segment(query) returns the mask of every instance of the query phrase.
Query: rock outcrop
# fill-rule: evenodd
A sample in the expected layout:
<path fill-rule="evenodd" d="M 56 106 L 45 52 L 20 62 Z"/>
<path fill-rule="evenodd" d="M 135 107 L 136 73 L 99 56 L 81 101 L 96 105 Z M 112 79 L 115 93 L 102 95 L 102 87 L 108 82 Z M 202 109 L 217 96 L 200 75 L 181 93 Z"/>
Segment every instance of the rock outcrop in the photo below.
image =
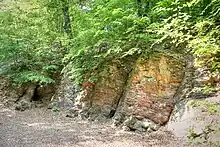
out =
<path fill-rule="evenodd" d="M 156 53 L 147 59 L 140 58 L 138 59 L 121 61 L 117 60 L 112 61 L 101 70 L 100 71 L 98 80 L 96 84 L 89 82 L 83 83 L 83 89 L 77 91 L 73 83 L 68 78 L 61 80 L 61 86 L 57 92 L 55 99 L 59 101 L 58 106 L 64 108 L 64 104 L 70 104 L 68 108 L 69 112 L 67 116 L 72 117 L 77 117 L 86 118 L 90 120 L 103 120 L 107 118 L 114 118 L 114 123 L 117 125 L 122 124 L 131 130 L 146 131 L 150 131 L 158 129 L 158 125 L 162 125 L 166 124 L 174 107 L 176 100 L 174 97 L 181 83 L 184 76 L 184 63 L 170 55 L 160 53 Z"/>
<path fill-rule="evenodd" d="M 74 107 L 75 98 L 79 95 L 80 90 L 76 84 L 71 80 L 69 76 L 65 75 L 64 75 L 61 80 L 59 85 L 56 90 L 53 94 L 51 98 L 51 101 L 49 105 L 49 108 L 60 109 L 70 109 L 70 108 Z"/>
<path fill-rule="evenodd" d="M 139 119 L 149 119 L 155 122 L 155 123 L 163 125 L 167 122 L 174 106 L 175 102 L 173 98 L 177 90 L 180 85 L 183 78 L 184 72 L 183 67 L 183 63 L 168 56 L 164 55 L 157 55 L 146 61 L 140 58 L 137 63 L 130 80 L 127 88 L 125 92 L 123 100 L 121 100 L 119 107 L 117 111 L 126 115 L 131 115 L 136 117 Z"/>
<path fill-rule="evenodd" d="M 37 86 L 34 84 L 30 84 L 28 85 L 22 86 L 18 89 L 18 93 L 19 97 L 17 100 L 17 102 L 15 106 L 15 109 L 18 110 L 23 111 L 32 107 L 30 102 L 35 99 L 36 93 L 35 94 Z"/>
<path fill-rule="evenodd" d="M 126 62 L 121 62 L 118 60 L 114 60 L 105 67 L 99 74 L 99 78 L 97 84 L 94 84 L 90 82 L 84 83 L 83 84 L 84 88 L 74 100 L 74 106 L 72 110 L 69 111 L 73 112 L 75 116 L 77 112 L 78 113 L 77 115 L 83 118 L 88 118 L 91 120 L 96 120 L 94 119 L 102 120 L 107 118 L 111 118 L 114 115 L 121 97 L 123 93 L 124 89 L 125 85 L 126 87 L 127 78 L 132 67 L 132 63 L 129 61 L 125 63 Z"/>
<path fill-rule="evenodd" d="M 9 79 L 5 77 L 0 77 L 0 104 L 1 102 L 4 106 L 21 111 L 35 107 L 42 107 L 48 104 L 52 96 L 56 90 L 55 85 L 53 84 L 44 85 L 40 85 L 36 83 L 28 83 L 21 85 L 13 86 Z"/>

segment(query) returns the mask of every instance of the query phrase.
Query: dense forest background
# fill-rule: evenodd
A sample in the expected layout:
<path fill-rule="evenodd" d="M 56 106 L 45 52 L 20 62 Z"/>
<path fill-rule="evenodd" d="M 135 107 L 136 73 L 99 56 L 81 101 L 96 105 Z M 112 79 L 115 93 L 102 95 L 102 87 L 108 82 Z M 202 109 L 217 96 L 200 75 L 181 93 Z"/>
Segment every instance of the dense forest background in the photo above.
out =
<path fill-rule="evenodd" d="M 106 62 L 116 59 L 122 59 L 131 56 L 133 57 L 138 56 L 148 57 L 151 53 L 158 51 L 164 52 L 175 51 L 191 54 L 195 57 L 196 65 L 210 71 L 210 77 L 219 74 L 220 64 L 220 0 L 17 0 L 15 1 L 2 1 L 0 8 L 0 74 L 8 76 L 17 84 L 32 82 L 43 84 L 47 84 L 56 82 L 56 75 L 60 73 L 69 74 L 76 83 L 80 84 L 86 81 L 95 83 L 98 78 L 98 70 L 104 68 Z"/>

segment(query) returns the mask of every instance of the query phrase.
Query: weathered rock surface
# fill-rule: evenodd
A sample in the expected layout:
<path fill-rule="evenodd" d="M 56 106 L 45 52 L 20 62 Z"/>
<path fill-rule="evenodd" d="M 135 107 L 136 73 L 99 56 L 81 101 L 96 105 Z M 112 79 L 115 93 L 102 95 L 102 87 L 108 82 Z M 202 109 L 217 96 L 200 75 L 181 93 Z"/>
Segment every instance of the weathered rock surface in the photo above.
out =
<path fill-rule="evenodd" d="M 11 107 L 13 110 L 14 108 L 17 110 L 24 111 L 24 110 L 36 107 L 42 107 L 45 105 L 47 105 L 52 96 L 56 90 L 55 86 L 51 84 L 52 85 L 47 85 L 41 86 L 36 83 L 34 84 L 25 84 L 18 86 L 12 86 L 12 83 L 9 78 L 4 77 L 0 77 L 0 101 L 3 105 L 7 107 Z"/>
<path fill-rule="evenodd" d="M 100 76 L 98 81 L 97 84 L 89 83 L 84 83 L 84 88 L 75 99 L 74 102 L 74 108 L 76 108 L 72 111 L 78 110 L 79 115 L 84 118 L 89 117 L 90 120 L 103 120 L 103 118 L 111 118 L 114 114 L 117 108 L 120 99 L 123 93 L 125 85 L 126 85 L 128 75 L 131 69 L 131 65 L 129 66 L 120 62 L 121 61 L 113 61 L 108 65 L 106 65 L 105 69 L 100 72 L 99 75 Z"/>
<path fill-rule="evenodd" d="M 51 96 L 51 101 L 49 105 L 49 108 L 55 108 L 53 107 L 64 109 L 69 109 L 73 107 L 74 107 L 75 98 L 79 95 L 80 89 L 74 83 L 70 78 L 69 76 L 65 75 L 62 78 L 60 83 L 57 89 L 53 94 L 53 96 Z"/>
<path fill-rule="evenodd" d="M 137 62 L 136 67 L 134 70 L 129 82 L 123 98 L 120 103 L 117 113 L 121 113 L 127 116 L 133 116 L 139 119 L 148 119 L 158 124 L 163 125 L 168 121 L 171 113 L 174 107 L 175 100 L 173 98 L 177 90 L 180 85 L 184 75 L 183 64 L 182 62 L 175 59 L 169 56 L 160 54 L 154 56 L 147 60 L 143 60 L 140 58 Z"/>
<path fill-rule="evenodd" d="M 21 111 L 22 111 L 35 107 L 41 107 L 43 104 L 42 100 L 44 99 L 43 95 L 39 96 L 38 92 L 38 88 L 37 84 L 29 84 L 25 85 L 21 85 L 17 90 L 18 99 L 16 100 L 15 109 Z M 47 94 L 50 94 L 45 92 L 49 91 L 45 88 L 44 92 L 41 93 L 45 93 L 45 96 L 47 96 Z"/>
<path fill-rule="evenodd" d="M 0 102 L 6 106 L 8 107 L 12 107 L 16 101 L 19 97 L 15 89 L 13 89 L 11 83 L 8 81 L 11 81 L 7 78 L 0 76 Z"/>
<path fill-rule="evenodd" d="M 184 74 L 184 64 L 179 60 L 173 58 L 173 57 L 160 53 L 158 53 L 148 59 L 139 58 L 138 60 L 121 61 L 117 60 L 112 61 L 99 72 L 99 78 L 96 84 L 88 82 L 82 84 L 82 89 L 77 89 L 73 82 L 67 77 L 63 79 L 54 98 L 57 107 L 68 109 L 67 117 L 79 117 L 83 119 L 96 120 L 103 120 L 114 117 L 114 124 L 118 125 L 122 124 L 127 129 L 140 131 L 146 131 L 150 132 L 159 129 L 158 125 L 164 125 L 168 121 L 176 100 L 174 97 L 182 81 Z"/>
<path fill-rule="evenodd" d="M 191 143 L 192 146 L 219 146 L 220 130 L 220 92 L 217 92 L 214 97 L 210 97 L 203 99 L 198 100 L 193 97 L 189 100 L 182 101 L 176 105 L 173 115 L 171 117 L 170 121 L 167 123 L 166 128 L 172 132 L 173 132 L 176 137 L 182 138 L 186 141 Z M 193 107 L 193 103 L 197 103 L 203 101 L 202 105 L 194 106 Z M 211 111 L 215 113 L 209 114 L 211 113 L 207 111 Z M 212 103 L 212 105 L 209 104 Z"/>
<path fill-rule="evenodd" d="M 43 85 L 37 86 L 36 91 L 36 96 L 34 100 L 42 100 L 43 103 L 48 104 L 50 101 L 52 97 L 56 91 L 57 90 L 55 85 L 53 84 L 49 84 L 47 85 Z"/>

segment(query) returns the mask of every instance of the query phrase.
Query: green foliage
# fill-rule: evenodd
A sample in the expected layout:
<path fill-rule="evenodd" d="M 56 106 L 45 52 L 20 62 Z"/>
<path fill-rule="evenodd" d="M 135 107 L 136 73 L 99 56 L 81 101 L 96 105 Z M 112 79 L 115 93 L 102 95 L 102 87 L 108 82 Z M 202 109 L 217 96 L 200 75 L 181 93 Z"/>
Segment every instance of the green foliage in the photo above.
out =
<path fill-rule="evenodd" d="M 14 80 L 14 83 L 19 84 L 27 83 L 32 82 L 43 84 L 47 84 L 54 83 L 55 81 L 49 77 L 42 74 L 40 74 L 36 72 L 26 71 L 28 72 L 20 72 L 17 74 L 13 74 L 12 76 Z"/>
<path fill-rule="evenodd" d="M 135 0 L 75 0 L 55 0 L 51 1 L 45 0 L 20 0 L 13 1 L 3 6 L 0 12 L 1 21 L 0 22 L 0 60 L 1 64 L 0 73 L 8 74 L 17 82 L 28 82 L 51 83 L 53 74 L 58 71 L 64 66 L 63 72 L 70 74 L 76 83 L 80 84 L 87 80 L 95 82 L 98 80 L 100 71 L 104 69 L 106 63 L 115 59 L 121 59 L 133 56 L 147 56 L 153 52 L 160 50 L 166 51 L 173 50 L 180 52 L 191 52 L 195 57 L 197 66 L 205 68 L 211 71 L 210 76 L 219 74 L 220 64 L 219 56 L 220 52 L 220 0 L 143 0 L 139 1 Z"/>
<path fill-rule="evenodd" d="M 124 58 L 128 56 L 136 55 L 147 52 L 149 49 L 151 44 L 154 40 L 154 34 L 150 34 L 148 29 L 150 22 L 149 17 L 145 16 L 141 17 L 137 15 L 138 11 L 136 1 L 132 0 L 125 0 L 121 1 L 111 0 L 110 1 L 96 0 L 98 1 L 88 2 L 80 7 L 76 6 L 71 7 L 71 15 L 74 16 L 74 20 L 72 22 L 74 26 L 73 31 L 75 36 L 73 39 L 74 44 L 71 48 L 70 53 L 65 57 L 71 60 L 71 74 L 73 75 L 73 79 L 77 80 L 80 84 L 84 79 L 87 80 L 84 75 L 87 74 L 91 74 L 95 70 L 102 67 L 103 64 L 115 58 Z"/>
<path fill-rule="evenodd" d="M 199 107 L 205 111 L 209 112 L 211 114 L 220 114 L 220 103 L 205 101 L 207 100 L 195 100 L 191 101 L 189 105 L 193 107 Z"/>
<path fill-rule="evenodd" d="M 194 56 L 196 60 L 196 66 L 206 68 L 212 72 L 212 74 L 219 74 L 220 68 L 220 60 L 219 56 L 220 50 L 220 28 L 219 19 L 220 1 L 216 0 L 210 1 L 212 0 L 192 0 L 190 1 L 177 1 L 173 2 L 169 1 L 172 7 L 169 7 L 163 3 L 160 2 L 160 7 L 156 6 L 156 11 L 158 12 L 159 16 L 164 18 L 162 28 L 157 31 L 162 37 L 158 39 L 157 43 L 163 43 L 167 44 L 172 47 L 180 50 L 191 52 Z"/>
<path fill-rule="evenodd" d="M 1 74 L 7 74 L 12 78 L 14 82 L 21 84 L 22 83 L 30 82 L 47 83 L 51 83 L 55 81 L 51 77 L 54 72 L 59 69 L 61 64 L 61 60 L 56 60 L 63 57 L 62 52 L 58 46 L 54 46 L 54 42 L 59 39 L 59 34 L 54 31 L 52 26 L 48 20 L 50 18 L 49 14 L 45 8 L 37 1 L 24 1 L 20 0 L 18 1 L 12 1 L 8 7 L 5 11 L 0 11 L 1 20 L 0 23 L 0 34 L 1 32 L 0 41 L 0 52 L 1 56 L 0 61 L 2 66 L 1 68 Z"/>
<path fill-rule="evenodd" d="M 220 30 L 219 32 L 220 27 L 218 24 L 217 26 L 213 20 L 204 20 L 195 24 L 195 29 L 198 33 L 197 38 L 194 39 L 189 41 L 189 45 L 188 46 L 193 49 L 192 50 L 194 54 L 197 58 L 197 66 L 207 66 L 207 68 L 211 69 L 213 73 L 218 72 L 219 72 L 220 68 L 220 60 L 219 56 L 220 52 Z"/>
<path fill-rule="evenodd" d="M 184 52 L 192 52 L 196 59 L 196 65 L 202 67 L 206 66 L 206 68 L 212 71 L 212 74 L 219 74 L 219 53 L 220 49 L 219 44 L 220 37 L 218 13 L 219 9 L 219 0 L 212 1 L 208 0 L 189 0 L 185 1 L 181 0 L 161 0 L 155 1 L 145 0 L 138 3 L 133 0 L 126 0 L 120 1 L 112 0 L 108 1 L 98 0 L 96 1 L 88 1 L 79 7 L 76 5 L 71 8 L 71 15 L 75 17 L 72 22 L 74 26 L 73 30 L 74 34 L 73 43 L 70 52 L 66 57 L 67 59 L 71 60 L 70 72 L 79 83 L 86 79 L 84 75 L 91 73 L 95 70 L 102 67 L 103 64 L 114 58 L 126 58 L 127 56 L 131 56 L 143 54 L 148 54 L 153 51 L 158 49 L 172 49 Z M 161 44 L 159 48 L 157 44 Z"/>
<path fill-rule="evenodd" d="M 218 127 L 220 126 L 214 126 L 212 123 L 208 125 L 203 128 L 201 132 L 199 132 L 195 131 L 195 128 L 193 128 L 189 129 L 189 133 L 187 137 L 188 138 L 189 144 L 190 146 L 199 145 L 203 145 L 207 143 L 211 146 L 216 146 L 217 144 L 217 147 L 219 143 L 218 141 L 214 141 L 209 139 L 210 136 L 219 132 L 219 128 Z"/>

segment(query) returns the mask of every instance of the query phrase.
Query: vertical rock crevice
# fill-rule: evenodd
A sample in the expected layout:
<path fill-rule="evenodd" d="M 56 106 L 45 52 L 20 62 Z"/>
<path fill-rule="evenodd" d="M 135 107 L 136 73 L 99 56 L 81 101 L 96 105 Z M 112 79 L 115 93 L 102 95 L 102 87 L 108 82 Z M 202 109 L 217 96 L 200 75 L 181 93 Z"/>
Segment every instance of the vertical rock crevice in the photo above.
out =
<path fill-rule="evenodd" d="M 133 74 L 133 70 L 134 70 L 136 66 L 136 62 L 135 61 L 131 67 L 130 65 L 130 68 L 127 73 L 126 75 L 126 79 L 123 85 L 121 94 L 120 95 L 118 101 L 114 104 L 116 104 L 114 113 L 112 114 L 110 118 L 114 117 L 117 110 L 119 108 L 120 102 L 122 102 L 125 96 L 126 91 L 128 87 L 130 80 Z"/>
<path fill-rule="evenodd" d="M 109 118 L 113 117 L 115 113 L 119 103 L 124 91 L 124 87 L 126 87 L 129 75 L 132 70 L 135 58 L 131 58 L 133 59 L 115 60 L 114 60 L 106 66 L 107 68 L 103 70 L 99 73 L 100 76 L 98 81 L 90 95 L 92 95 L 88 98 L 88 101 L 93 101 L 91 102 L 92 106 L 89 109 L 89 119 L 93 120 L 96 119 L 100 119 Z"/>

